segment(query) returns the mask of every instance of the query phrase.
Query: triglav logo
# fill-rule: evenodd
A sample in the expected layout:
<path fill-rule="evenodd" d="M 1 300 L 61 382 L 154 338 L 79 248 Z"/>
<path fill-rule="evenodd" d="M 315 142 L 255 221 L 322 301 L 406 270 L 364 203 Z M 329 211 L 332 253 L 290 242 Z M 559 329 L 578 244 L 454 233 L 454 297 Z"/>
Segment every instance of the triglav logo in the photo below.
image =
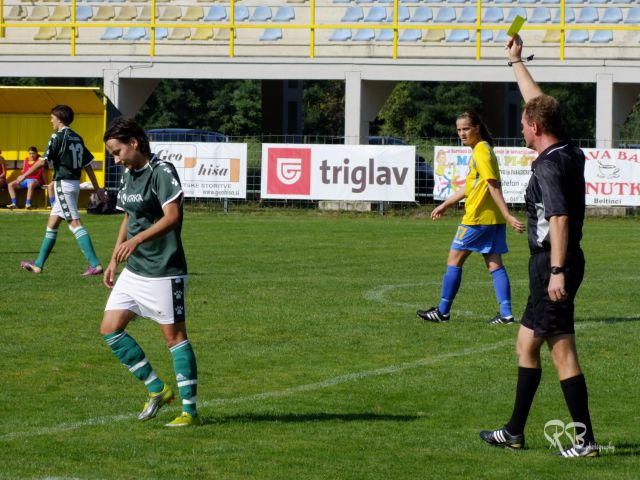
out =
<path fill-rule="evenodd" d="M 550 443 L 552 447 L 557 447 L 561 452 L 571 446 L 583 446 L 584 442 L 583 438 L 586 432 L 586 425 L 580 422 L 570 422 L 566 424 L 561 420 L 549 420 L 544 427 L 544 436 Z M 563 437 L 565 437 L 565 443 L 570 442 L 565 446 L 563 446 L 562 441 Z"/>
<path fill-rule="evenodd" d="M 267 193 L 272 194 L 310 195 L 311 173 L 311 149 L 307 148 L 268 148 L 268 158 Z"/>

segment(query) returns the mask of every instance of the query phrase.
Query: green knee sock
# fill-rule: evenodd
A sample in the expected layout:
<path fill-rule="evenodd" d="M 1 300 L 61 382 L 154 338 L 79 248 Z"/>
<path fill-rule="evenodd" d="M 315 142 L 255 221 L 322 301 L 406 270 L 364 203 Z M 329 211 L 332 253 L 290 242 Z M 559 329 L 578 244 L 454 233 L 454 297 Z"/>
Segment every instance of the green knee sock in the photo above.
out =
<path fill-rule="evenodd" d="M 78 244 L 80 248 L 86 257 L 92 267 L 96 267 L 101 264 L 96 254 L 89 235 L 87 230 L 82 226 L 80 226 L 75 228 L 71 227 L 70 228 L 75 237 Z"/>
<path fill-rule="evenodd" d="M 57 239 L 58 229 L 51 229 L 47 227 L 46 233 L 41 245 L 39 255 L 34 263 L 37 267 L 42 268 L 48 257 L 53 249 Z"/>
<path fill-rule="evenodd" d="M 154 393 L 160 392 L 164 387 L 164 383 L 158 378 L 151 365 L 148 361 L 142 349 L 132 337 L 122 330 L 115 331 L 102 337 L 120 362 L 127 368 L 140 380 L 144 382 L 149 392 Z"/>
<path fill-rule="evenodd" d="M 196 358 L 189 340 L 185 340 L 170 348 L 173 358 L 174 368 L 176 375 L 176 379 L 183 405 L 183 411 L 193 416 L 197 415 L 196 403 L 197 385 L 198 384 Z"/>

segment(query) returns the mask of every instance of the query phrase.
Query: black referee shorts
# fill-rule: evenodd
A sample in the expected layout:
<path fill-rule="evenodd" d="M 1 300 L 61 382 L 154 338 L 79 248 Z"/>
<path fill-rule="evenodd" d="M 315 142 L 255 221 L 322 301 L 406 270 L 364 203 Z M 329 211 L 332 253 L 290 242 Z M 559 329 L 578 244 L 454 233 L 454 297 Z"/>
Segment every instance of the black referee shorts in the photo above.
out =
<path fill-rule="evenodd" d="M 564 334 L 574 334 L 574 300 L 584 276 L 585 260 L 582 250 L 578 249 L 567 253 L 565 264 L 565 289 L 567 293 L 567 299 L 560 302 L 552 302 L 548 293 L 548 288 L 550 277 L 550 252 L 546 251 L 537 253 L 530 257 L 529 266 L 529 274 L 530 292 L 526 308 L 521 320 L 522 325 L 534 331 L 534 336 L 544 338 Z"/>

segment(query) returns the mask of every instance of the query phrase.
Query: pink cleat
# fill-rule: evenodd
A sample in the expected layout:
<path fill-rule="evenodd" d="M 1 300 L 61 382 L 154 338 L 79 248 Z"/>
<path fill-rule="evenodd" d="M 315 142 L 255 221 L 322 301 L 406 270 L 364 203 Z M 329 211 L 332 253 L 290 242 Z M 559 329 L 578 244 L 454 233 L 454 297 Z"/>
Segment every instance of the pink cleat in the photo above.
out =
<path fill-rule="evenodd" d="M 83 276 L 93 276 L 102 275 L 103 273 L 103 268 L 99 265 L 95 267 L 91 266 L 88 267 L 83 274 Z"/>
<path fill-rule="evenodd" d="M 42 272 L 42 268 L 35 265 L 36 264 L 32 261 L 23 261 L 20 263 L 20 267 L 30 272 L 35 274 L 39 274 Z"/>

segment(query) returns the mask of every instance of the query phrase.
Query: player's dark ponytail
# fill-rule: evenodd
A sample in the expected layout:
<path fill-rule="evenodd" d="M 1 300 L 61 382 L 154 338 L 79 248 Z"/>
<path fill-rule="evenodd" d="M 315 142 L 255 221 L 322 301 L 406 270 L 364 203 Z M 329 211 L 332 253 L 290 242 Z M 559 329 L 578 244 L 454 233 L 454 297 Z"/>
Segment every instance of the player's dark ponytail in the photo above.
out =
<path fill-rule="evenodd" d="M 131 139 L 137 139 L 139 151 L 146 157 L 151 158 L 151 151 L 148 136 L 141 126 L 131 118 L 122 116 L 115 119 L 108 127 L 104 135 L 103 140 L 105 143 L 111 139 L 116 139 L 123 143 L 130 143 Z"/>
<path fill-rule="evenodd" d="M 470 111 L 465 111 L 458 115 L 457 119 L 467 118 L 472 126 L 479 126 L 480 131 L 480 135 L 483 140 L 489 143 L 492 148 L 494 147 L 494 141 L 491 134 L 486 125 L 482 120 L 480 116 L 474 111 L 468 110 Z"/>

